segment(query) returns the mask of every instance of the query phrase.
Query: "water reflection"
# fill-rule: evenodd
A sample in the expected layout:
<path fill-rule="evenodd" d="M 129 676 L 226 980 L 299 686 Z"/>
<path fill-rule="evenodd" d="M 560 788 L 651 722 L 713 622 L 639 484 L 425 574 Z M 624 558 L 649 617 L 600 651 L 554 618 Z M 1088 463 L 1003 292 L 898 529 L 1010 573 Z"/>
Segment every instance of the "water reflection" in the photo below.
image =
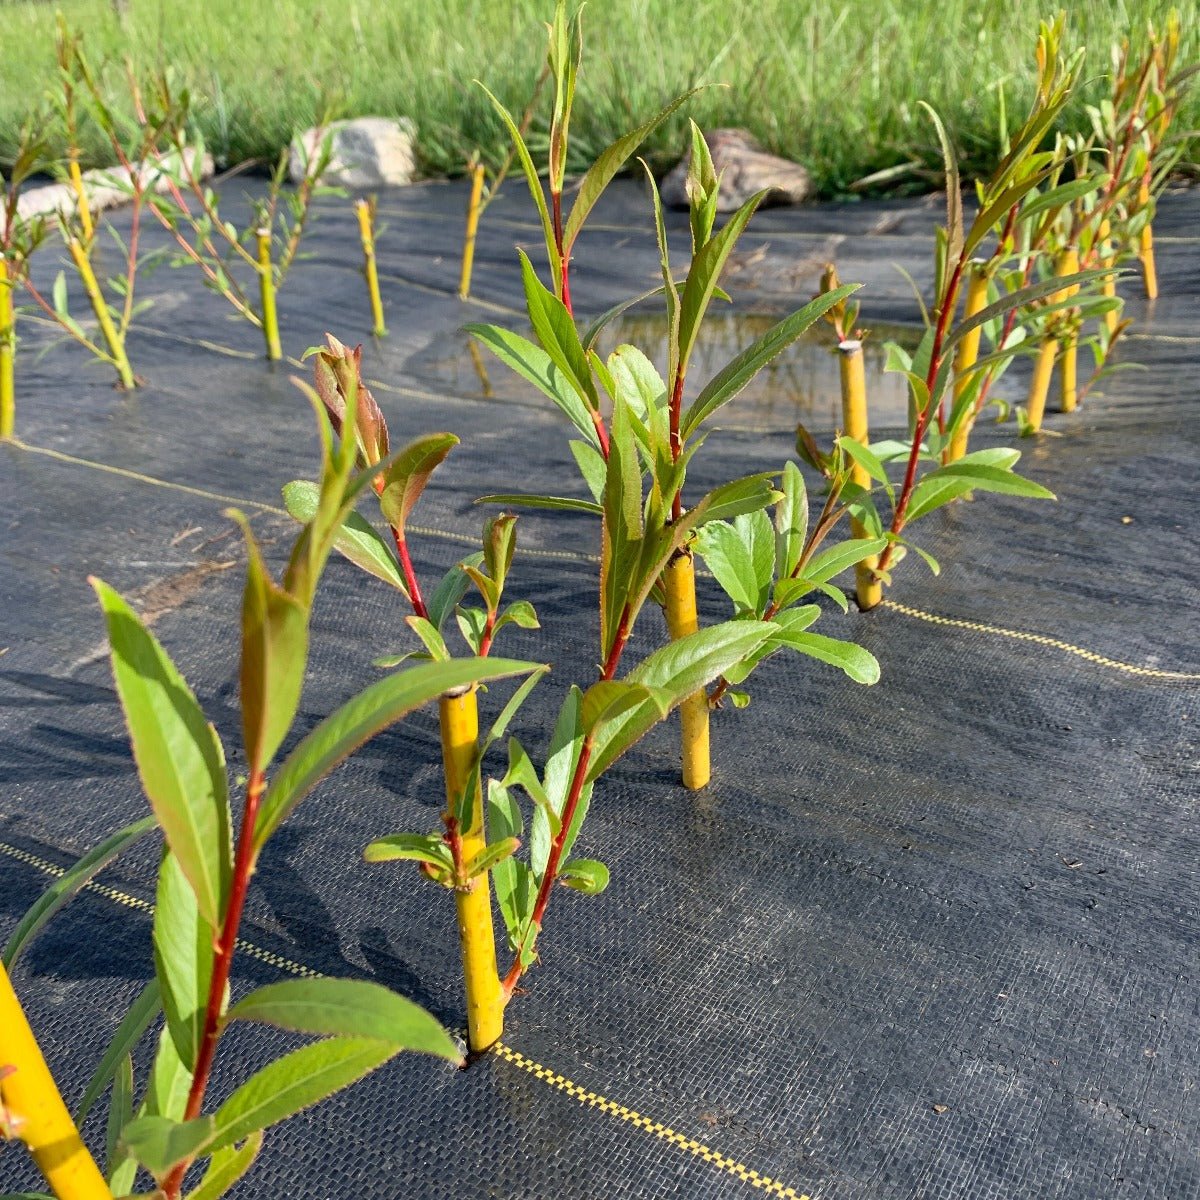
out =
<path fill-rule="evenodd" d="M 841 425 L 839 367 L 832 330 L 822 322 L 770 363 L 748 387 L 722 411 L 718 423 L 727 428 L 769 431 L 792 429 L 799 420 L 814 431 L 830 431 Z M 552 406 L 550 401 L 476 345 L 466 334 L 457 333 L 409 362 L 408 367 L 430 384 L 459 394 Z M 911 350 L 920 332 L 909 326 L 873 326 L 865 343 L 865 362 L 872 426 L 878 428 L 904 426 L 907 414 L 907 395 L 903 376 L 884 373 L 884 343 L 895 340 Z M 713 374 L 778 321 L 774 316 L 732 315 L 709 320 L 693 354 L 688 390 L 693 396 Z M 631 314 L 613 321 L 599 341 L 604 355 L 625 342 L 637 346 L 664 372 L 668 353 L 665 319 L 661 313 Z"/>

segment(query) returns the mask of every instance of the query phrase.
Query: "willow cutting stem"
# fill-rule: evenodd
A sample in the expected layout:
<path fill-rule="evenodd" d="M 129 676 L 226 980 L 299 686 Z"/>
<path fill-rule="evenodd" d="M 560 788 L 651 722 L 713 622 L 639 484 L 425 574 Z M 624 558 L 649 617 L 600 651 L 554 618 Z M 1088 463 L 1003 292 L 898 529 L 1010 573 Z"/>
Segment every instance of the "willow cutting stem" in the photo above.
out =
<path fill-rule="evenodd" d="M 13 1069 L 0 1080 L 0 1102 L 16 1125 L 15 1135 L 26 1145 L 55 1196 L 62 1200 L 113 1200 L 109 1188 L 81 1138 L 59 1092 L 5 970 L 0 963 L 0 1066 Z"/>
<path fill-rule="evenodd" d="M 0 440 L 10 440 L 14 434 L 15 414 L 15 384 L 14 365 L 16 340 L 12 283 L 7 260 L 0 256 Z"/>
<path fill-rule="evenodd" d="M 387 332 L 385 323 L 378 276 L 374 236 L 374 222 L 375 206 L 373 200 L 359 199 L 355 204 L 364 256 L 364 269 L 372 312 L 374 337 L 384 337 Z"/>
<path fill-rule="evenodd" d="M 1060 385 L 1061 411 L 1065 413 L 1074 411 L 1078 401 L 1077 378 L 1077 354 L 1078 330 L 1072 326 L 1063 338 L 1060 368 Z M 1080 264 L 1077 249 L 1069 248 L 1059 256 L 1056 266 L 1057 275 L 1066 276 L 1078 273 Z M 1056 299 L 1068 299 L 1078 291 L 1078 286 L 1071 286 L 1057 294 Z"/>
<path fill-rule="evenodd" d="M 117 372 L 121 386 L 128 391 L 136 387 L 136 381 L 126 353 L 123 334 L 118 332 L 84 246 L 77 238 L 69 238 L 68 248 L 77 271 L 84 286 L 106 345 L 111 362 Z"/>
<path fill-rule="evenodd" d="M 277 317 L 275 280 L 272 259 L 272 239 L 270 229 L 261 228 L 256 231 L 258 272 L 260 283 L 261 309 L 261 321 L 269 361 L 279 361 L 282 357 Z"/>
<path fill-rule="evenodd" d="M 842 403 L 842 420 L 846 436 L 864 445 L 869 441 L 869 428 L 863 347 L 861 340 L 847 339 L 838 344 Z M 856 595 L 860 608 L 865 611 L 874 608 L 882 600 L 882 584 L 875 572 L 878 562 L 878 555 L 872 555 L 856 564 Z M 868 490 L 871 486 L 871 479 L 865 468 L 856 462 L 851 466 L 850 481 Z M 861 521 L 851 518 L 851 537 L 858 538 L 869 536 Z"/>
<path fill-rule="evenodd" d="M 1142 264 L 1145 294 L 1148 299 L 1155 300 L 1158 295 L 1158 287 L 1152 228 L 1152 223 L 1148 220 L 1141 230 L 1139 245 L 1139 257 Z M 1149 184 L 1144 179 L 1139 188 L 1138 207 L 1143 209 L 1151 203 Z"/>
<path fill-rule="evenodd" d="M 955 360 L 954 398 L 956 407 L 971 383 L 970 372 L 977 361 L 981 341 L 982 327 L 976 327 L 965 334 L 959 342 Z M 965 299 L 964 320 L 969 320 L 983 310 L 987 303 L 989 280 L 984 263 L 972 262 Z M 976 414 L 973 407 L 963 413 L 944 455 L 944 463 L 951 463 L 961 459 L 967 452 Z"/>
<path fill-rule="evenodd" d="M 704 688 L 683 700 L 680 706 L 681 724 L 681 757 L 683 782 L 687 788 L 697 790 L 707 786 L 711 776 L 708 697 Z M 675 556 L 664 571 L 663 580 L 667 603 L 665 611 L 670 639 L 675 641 L 698 631 L 694 556 L 686 549 Z"/>
<path fill-rule="evenodd" d="M 456 890 L 456 905 L 466 997 L 470 1050 L 477 1052 L 485 1050 L 502 1037 L 504 1004 L 497 964 L 488 872 L 484 872 Z M 476 692 L 473 688 L 462 693 L 443 696 L 440 702 L 440 724 L 447 799 L 451 812 L 468 787 L 474 789 L 468 826 L 455 831 L 457 842 L 456 864 L 468 865 L 487 848 L 480 783 L 474 768 L 478 749 L 478 714 Z"/>
<path fill-rule="evenodd" d="M 477 164 L 473 169 L 472 180 L 463 250 L 459 289 L 459 298 L 465 300 L 469 298 L 477 233 L 482 206 L 482 192 L 484 183 L 485 171 L 483 164 Z"/>
<path fill-rule="evenodd" d="M 1027 417 L 1029 432 L 1036 432 L 1040 430 L 1044 415 L 1047 395 L 1059 346 L 1057 339 L 1052 337 L 1046 337 L 1042 342 L 1030 386 L 1027 402 Z"/>
<path fill-rule="evenodd" d="M 1101 223 L 1098 235 L 1098 242 L 1100 249 L 1100 265 L 1105 268 L 1110 268 L 1113 264 L 1113 255 L 1110 243 L 1111 230 L 1110 221 L 1106 218 Z M 1116 333 L 1120 315 L 1119 310 L 1114 307 L 1104 313 L 1103 319 L 1110 337 Z M 1116 299 L 1116 276 L 1114 272 L 1104 276 L 1101 283 L 1102 293 L 1108 299 Z"/>
<path fill-rule="evenodd" d="M 75 193 L 79 220 L 85 243 L 90 246 L 94 236 L 94 225 L 87 196 L 86 188 L 78 161 L 72 158 L 68 166 L 68 172 L 71 185 Z"/>

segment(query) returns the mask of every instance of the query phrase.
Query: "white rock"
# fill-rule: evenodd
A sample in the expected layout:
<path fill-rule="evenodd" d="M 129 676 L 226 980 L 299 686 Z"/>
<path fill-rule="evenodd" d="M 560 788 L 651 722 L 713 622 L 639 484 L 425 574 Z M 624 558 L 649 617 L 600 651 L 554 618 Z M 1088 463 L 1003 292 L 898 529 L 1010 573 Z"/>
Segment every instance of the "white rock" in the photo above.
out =
<path fill-rule="evenodd" d="M 131 199 L 130 190 L 134 176 L 133 171 L 119 167 L 96 169 L 82 173 L 90 211 L 94 213 L 128 203 Z M 51 217 L 57 214 L 69 217 L 76 213 L 76 198 L 74 188 L 68 183 L 58 183 L 25 190 L 19 197 L 17 213 L 23 221 L 37 216 Z M 169 152 L 157 160 L 146 160 L 134 168 L 143 186 L 157 193 L 168 191 L 168 175 L 179 173 L 180 161 L 177 152 Z M 211 177 L 214 167 L 212 157 L 207 155 L 199 165 L 199 178 Z M 184 162 L 195 167 L 195 152 L 188 149 Z"/>
<path fill-rule="evenodd" d="M 416 130 L 414 122 L 407 118 L 362 117 L 349 120 L 335 121 L 326 126 L 307 129 L 293 138 L 289 156 L 289 175 L 294 184 L 302 181 L 305 174 L 305 156 L 317 155 L 323 136 L 330 137 L 330 159 L 321 181 L 329 185 L 357 189 L 404 185 L 413 182 L 417 169 L 415 142 Z"/>

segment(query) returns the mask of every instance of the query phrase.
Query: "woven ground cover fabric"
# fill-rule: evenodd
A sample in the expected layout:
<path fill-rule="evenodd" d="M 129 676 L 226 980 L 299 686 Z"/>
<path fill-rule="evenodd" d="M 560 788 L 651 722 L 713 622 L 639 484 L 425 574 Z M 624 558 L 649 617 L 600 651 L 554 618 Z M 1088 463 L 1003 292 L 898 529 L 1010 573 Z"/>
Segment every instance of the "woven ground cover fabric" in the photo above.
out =
<path fill-rule="evenodd" d="M 677 784 L 675 727 L 658 727 L 601 782 L 579 849 L 611 866 L 612 886 L 597 899 L 558 895 L 541 941 L 544 958 L 509 1011 L 503 1049 L 465 1071 L 405 1055 L 330 1102 L 274 1130 L 237 1197 L 376 1195 L 525 1198 L 809 1196 L 823 1200 L 1200 1197 L 1200 1000 L 1200 839 L 1197 800 L 1200 364 L 1200 194 L 1167 195 L 1156 223 L 1162 296 L 1152 308 L 1125 282 L 1135 332 L 1120 354 L 1146 369 L 1119 373 L 1024 451 L 1023 470 L 1059 495 L 1056 505 L 990 496 L 949 507 L 920 528 L 943 573 L 905 561 L 883 608 L 824 615 L 821 631 L 861 642 L 880 659 L 882 682 L 866 690 L 819 663 L 775 657 L 755 677 L 753 707 L 714 718 L 714 783 L 697 795 Z M 295 528 L 279 509 L 282 484 L 314 472 L 312 413 L 287 378 L 300 368 L 261 363 L 258 334 L 185 272 L 160 270 L 145 282 L 154 303 L 130 338 L 130 358 L 148 386 L 128 397 L 66 344 L 35 358 L 51 333 L 28 324 L 18 366 L 18 446 L 0 447 L 0 738 L 0 938 L 62 866 L 144 809 L 108 667 L 89 572 L 135 597 L 218 727 L 238 771 L 235 641 L 243 553 L 224 508 L 244 508 L 278 571 Z M 430 579 L 477 542 L 486 491 L 580 492 L 564 425 L 553 410 L 453 388 L 427 367 L 468 319 L 523 325 L 514 243 L 538 250 L 527 197 L 515 183 L 483 217 L 471 304 L 454 298 L 466 192 L 460 185 L 430 184 L 383 196 L 378 251 L 391 337 L 366 351 L 366 370 L 397 441 L 445 428 L 464 439 L 435 477 L 415 517 L 414 563 Z M 436 717 L 426 711 L 378 737 L 311 796 L 268 848 L 252 888 L 234 992 L 304 970 L 379 979 L 458 1027 L 461 1005 L 452 904 L 404 866 L 364 866 L 361 847 L 394 828 L 434 828 L 442 801 Z M 152 971 L 149 910 L 158 849 L 147 842 L 108 870 L 31 948 L 14 980 L 65 1094 L 77 1098 L 123 1009 Z M 807 300 L 831 257 L 845 281 L 865 281 L 862 323 L 916 319 L 898 263 L 927 286 L 937 203 L 918 199 L 763 212 L 743 241 L 728 286 L 738 309 L 772 313 Z M 514 729 L 539 758 L 566 686 L 592 678 L 596 656 L 595 527 L 586 515 L 523 515 L 510 595 L 535 600 L 543 629 L 512 632 L 503 653 L 555 663 Z M 316 603 L 311 667 L 295 737 L 376 675 L 370 659 L 407 645 L 401 611 L 384 586 L 334 561 Z M 350 205 L 323 201 L 307 249 L 279 297 L 284 347 L 294 357 L 329 331 L 352 344 L 371 328 Z M 572 292 L 588 315 L 653 284 L 658 267 L 643 188 L 625 182 L 612 190 L 579 244 Z M 734 404 L 690 472 L 689 492 L 784 461 L 794 432 L 740 429 Z M 286 1042 L 233 1033 L 217 1061 L 215 1100 Z M 38 1187 L 21 1150 L 0 1149 L 0 1193 Z M 640 657 L 664 637 L 658 613 L 646 612 L 630 650 Z M 709 621 L 727 613 L 714 583 L 701 581 Z M 979 445 L 1008 443 L 1014 427 L 986 424 Z M 225 200 L 236 220 L 251 182 L 235 181 Z M 1002 387 L 1019 399 L 1029 371 L 1019 362 Z M 687 217 L 673 216 L 671 238 L 685 254 Z M 84 1131 L 94 1146 L 104 1141 L 98 1115 Z M 493 714 L 508 693 L 499 686 L 483 702 Z"/>

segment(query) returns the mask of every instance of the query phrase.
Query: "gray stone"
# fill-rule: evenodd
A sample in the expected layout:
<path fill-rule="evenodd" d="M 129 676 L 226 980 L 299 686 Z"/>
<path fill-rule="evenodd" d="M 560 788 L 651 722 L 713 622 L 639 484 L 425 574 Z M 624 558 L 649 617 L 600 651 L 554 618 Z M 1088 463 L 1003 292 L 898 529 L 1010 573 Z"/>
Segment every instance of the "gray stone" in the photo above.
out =
<path fill-rule="evenodd" d="M 704 134 L 712 156 L 715 169 L 721 179 L 717 211 L 725 213 L 734 211 L 753 195 L 764 189 L 770 189 L 765 204 L 787 205 L 800 203 L 812 193 L 810 173 L 802 165 L 766 152 L 747 131 L 739 129 L 717 129 Z M 661 190 L 664 203 L 675 208 L 688 207 L 687 177 L 691 156 L 690 150 L 663 180 Z"/>
<path fill-rule="evenodd" d="M 330 137 L 330 160 L 321 180 L 328 185 L 359 189 L 404 185 L 413 182 L 417 172 L 415 124 L 408 118 L 363 117 L 332 122 L 326 126 L 307 129 L 293 138 L 289 158 L 289 176 L 296 184 L 304 179 L 306 157 L 318 154 L 323 136 Z"/>

